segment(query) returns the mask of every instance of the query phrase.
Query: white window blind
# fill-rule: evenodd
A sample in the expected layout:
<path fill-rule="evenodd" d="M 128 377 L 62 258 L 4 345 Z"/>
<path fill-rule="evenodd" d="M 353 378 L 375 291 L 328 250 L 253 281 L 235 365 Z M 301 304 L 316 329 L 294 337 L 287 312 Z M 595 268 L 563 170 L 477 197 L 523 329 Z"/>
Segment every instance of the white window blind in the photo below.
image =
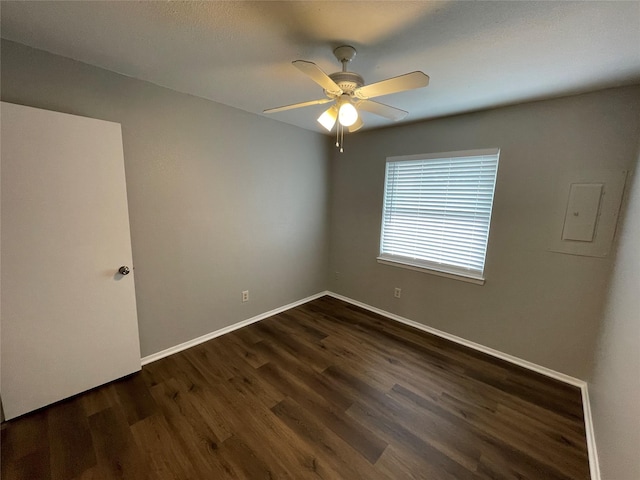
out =
<path fill-rule="evenodd" d="M 387 158 L 380 255 L 377 259 L 482 280 L 487 246 L 499 154 L 499 149 L 394 157 Z"/>

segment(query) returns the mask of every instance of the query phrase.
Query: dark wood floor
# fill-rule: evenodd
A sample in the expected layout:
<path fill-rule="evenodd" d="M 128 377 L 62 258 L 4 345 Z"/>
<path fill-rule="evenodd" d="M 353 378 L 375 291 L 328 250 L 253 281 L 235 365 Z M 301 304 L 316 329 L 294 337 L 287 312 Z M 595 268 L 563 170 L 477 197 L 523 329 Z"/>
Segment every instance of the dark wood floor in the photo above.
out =
<path fill-rule="evenodd" d="M 219 479 L 232 478 L 261 479 L 505 479 L 589 479 L 589 471 L 580 390 L 380 317 L 330 297 L 322 298 L 144 367 L 142 372 L 2 425 L 2 479 Z"/>

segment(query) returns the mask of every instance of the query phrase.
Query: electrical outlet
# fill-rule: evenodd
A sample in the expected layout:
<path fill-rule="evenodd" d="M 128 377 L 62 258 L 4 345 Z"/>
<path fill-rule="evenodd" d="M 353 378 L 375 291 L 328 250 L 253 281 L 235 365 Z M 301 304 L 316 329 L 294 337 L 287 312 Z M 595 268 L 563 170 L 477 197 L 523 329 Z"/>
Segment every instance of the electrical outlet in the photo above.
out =
<path fill-rule="evenodd" d="M 396 298 L 400 298 L 401 296 L 401 288 L 397 288 L 397 286 L 394 290 L 394 297 Z"/>
<path fill-rule="evenodd" d="M 243 291 L 242 292 L 242 302 L 246 302 L 249 301 L 249 291 L 247 290 Z"/>

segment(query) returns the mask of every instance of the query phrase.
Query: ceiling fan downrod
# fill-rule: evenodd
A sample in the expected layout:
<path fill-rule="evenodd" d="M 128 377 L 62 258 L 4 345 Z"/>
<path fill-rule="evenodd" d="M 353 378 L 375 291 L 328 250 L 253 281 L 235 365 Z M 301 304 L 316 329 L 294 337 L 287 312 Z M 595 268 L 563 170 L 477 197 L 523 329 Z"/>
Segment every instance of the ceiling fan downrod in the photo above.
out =
<path fill-rule="evenodd" d="M 342 71 L 345 72 L 347 71 L 346 65 L 354 59 L 357 53 L 355 48 L 351 46 L 347 45 L 343 45 L 336 48 L 333 52 L 338 61 L 342 63 Z"/>

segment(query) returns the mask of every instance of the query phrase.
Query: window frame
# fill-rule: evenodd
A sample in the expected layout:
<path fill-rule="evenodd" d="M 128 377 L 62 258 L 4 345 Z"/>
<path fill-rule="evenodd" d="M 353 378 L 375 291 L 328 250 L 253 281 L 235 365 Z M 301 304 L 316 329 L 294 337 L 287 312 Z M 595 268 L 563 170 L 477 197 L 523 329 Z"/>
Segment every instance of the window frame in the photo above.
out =
<path fill-rule="evenodd" d="M 408 155 L 387 157 L 385 164 L 385 175 L 380 232 L 378 263 L 404 268 L 481 285 L 485 283 L 486 262 L 494 203 L 500 152 L 500 148 L 491 148 L 489 149 L 481 149 Z M 389 180 L 389 163 L 420 160 L 424 161 L 471 157 L 479 156 L 496 156 L 496 163 L 490 201 L 490 207 L 487 219 L 486 242 L 484 246 L 484 252 L 482 268 L 481 272 L 445 263 L 439 263 L 382 252 L 384 241 L 386 216 L 388 218 L 386 205 L 388 200 L 387 195 Z"/>

